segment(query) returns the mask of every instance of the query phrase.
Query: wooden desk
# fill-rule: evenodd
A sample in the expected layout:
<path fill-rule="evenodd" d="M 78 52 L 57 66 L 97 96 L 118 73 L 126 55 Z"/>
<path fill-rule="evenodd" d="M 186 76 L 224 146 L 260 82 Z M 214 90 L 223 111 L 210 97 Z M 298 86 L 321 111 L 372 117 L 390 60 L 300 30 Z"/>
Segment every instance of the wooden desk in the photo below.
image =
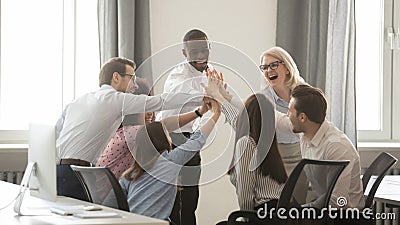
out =
<path fill-rule="evenodd" d="M 375 195 L 374 200 L 380 202 L 395 205 L 400 206 L 400 175 L 388 175 L 386 176 L 385 176 L 380 185 Z"/>
<path fill-rule="evenodd" d="M 104 212 L 116 212 L 123 217 L 117 218 L 106 218 L 86 219 L 82 219 L 72 216 L 63 216 L 54 214 L 50 212 L 49 208 L 54 206 L 83 205 L 94 205 L 94 204 L 67 197 L 59 196 L 56 202 L 51 202 L 30 196 L 28 190 L 25 194 L 24 200 L 22 206 L 22 213 L 31 213 L 37 216 L 18 216 L 13 210 L 14 202 L 4 209 L 0 210 L 0 224 L 5 224 L 9 225 L 16 224 L 39 225 L 50 224 L 94 224 L 98 225 L 103 224 L 121 224 L 144 225 L 168 225 L 168 222 L 139 215 L 111 208 L 102 206 Z M 18 194 L 19 186 L 11 183 L 0 181 L 0 207 L 3 207 L 14 200 Z"/>

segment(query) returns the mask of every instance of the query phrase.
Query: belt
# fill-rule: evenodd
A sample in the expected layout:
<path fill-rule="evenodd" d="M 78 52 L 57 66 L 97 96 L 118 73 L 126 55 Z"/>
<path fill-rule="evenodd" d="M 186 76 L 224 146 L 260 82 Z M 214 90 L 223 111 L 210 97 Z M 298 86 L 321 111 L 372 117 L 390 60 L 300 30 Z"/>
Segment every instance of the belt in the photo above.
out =
<path fill-rule="evenodd" d="M 68 158 L 65 158 L 60 160 L 60 165 L 71 165 L 84 166 L 91 167 L 92 165 L 93 164 L 84 160 Z"/>

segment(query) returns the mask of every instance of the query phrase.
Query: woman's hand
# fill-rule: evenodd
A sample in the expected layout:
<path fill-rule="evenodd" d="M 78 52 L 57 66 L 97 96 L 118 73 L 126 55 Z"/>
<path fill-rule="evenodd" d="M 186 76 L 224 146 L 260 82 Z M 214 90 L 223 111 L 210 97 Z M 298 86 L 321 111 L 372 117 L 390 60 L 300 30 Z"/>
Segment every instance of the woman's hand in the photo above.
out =
<path fill-rule="evenodd" d="M 209 69 L 207 69 L 206 73 L 206 77 L 209 78 L 214 78 L 218 80 L 223 81 L 223 75 L 221 71 L 218 75 L 218 73 L 214 68 L 212 71 Z"/>
<path fill-rule="evenodd" d="M 207 95 L 212 97 L 215 98 L 219 95 L 220 95 L 219 90 L 219 85 L 221 81 L 218 80 L 214 78 L 209 77 L 211 78 L 208 78 L 208 83 L 207 87 L 204 83 L 201 83 L 201 85 L 205 90 Z"/>
<path fill-rule="evenodd" d="M 205 90 L 207 95 L 222 102 L 223 100 L 224 102 L 224 97 L 220 94 L 219 89 L 220 91 L 220 86 L 223 85 L 223 81 L 219 79 L 223 79 L 222 73 L 221 72 L 219 76 L 216 70 L 207 70 L 206 75 L 208 78 L 208 83 L 207 87 L 204 83 L 201 83 L 201 85 Z"/>
<path fill-rule="evenodd" d="M 227 83 L 222 82 L 224 81 L 223 74 L 220 72 L 219 74 L 214 68 L 212 71 L 208 69 L 206 73 L 206 76 L 210 79 L 208 80 L 209 84 L 208 90 L 206 87 L 206 93 L 211 96 L 215 98 L 221 102 L 225 99 L 229 101 L 230 102 L 232 98 L 232 96 L 227 90 Z M 218 95 L 216 92 L 217 87 L 215 86 L 218 86 L 218 90 L 219 94 L 224 98 L 218 99 L 217 96 Z M 211 81 L 211 85 L 210 87 L 210 83 Z"/>

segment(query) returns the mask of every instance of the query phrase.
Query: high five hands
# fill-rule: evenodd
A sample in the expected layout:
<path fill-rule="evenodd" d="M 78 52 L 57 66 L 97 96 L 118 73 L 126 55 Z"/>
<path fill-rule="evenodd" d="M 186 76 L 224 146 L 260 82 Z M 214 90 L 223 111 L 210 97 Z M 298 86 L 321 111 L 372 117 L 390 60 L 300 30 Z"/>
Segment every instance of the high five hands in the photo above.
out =
<path fill-rule="evenodd" d="M 209 68 L 206 72 L 206 76 L 208 79 L 208 83 L 207 87 L 204 83 L 201 83 L 201 85 L 205 90 L 207 95 L 213 98 L 222 103 L 222 102 L 226 100 L 230 101 L 232 97 L 233 96 L 229 94 L 226 89 L 227 88 L 227 84 L 223 82 L 224 80 L 222 72 L 218 73 L 215 69 L 211 70 Z"/>

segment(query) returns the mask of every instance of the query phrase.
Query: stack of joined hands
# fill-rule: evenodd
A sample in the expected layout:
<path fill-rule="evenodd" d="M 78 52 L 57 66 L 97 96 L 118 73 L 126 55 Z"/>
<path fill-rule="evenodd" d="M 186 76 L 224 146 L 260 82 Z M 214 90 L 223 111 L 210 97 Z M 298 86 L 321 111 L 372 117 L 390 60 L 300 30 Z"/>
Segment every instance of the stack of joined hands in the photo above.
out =
<path fill-rule="evenodd" d="M 211 98 L 216 100 L 221 103 L 222 103 L 227 100 L 227 101 L 231 101 L 232 97 L 226 89 L 227 88 L 227 84 L 223 82 L 223 74 L 220 72 L 219 74 L 214 68 L 213 70 L 207 69 L 206 74 L 207 79 L 208 77 L 208 86 L 201 82 L 201 86 L 205 89 L 206 93 L 205 100 L 207 105 L 208 103 L 209 105 L 209 100 L 206 100 Z"/>

